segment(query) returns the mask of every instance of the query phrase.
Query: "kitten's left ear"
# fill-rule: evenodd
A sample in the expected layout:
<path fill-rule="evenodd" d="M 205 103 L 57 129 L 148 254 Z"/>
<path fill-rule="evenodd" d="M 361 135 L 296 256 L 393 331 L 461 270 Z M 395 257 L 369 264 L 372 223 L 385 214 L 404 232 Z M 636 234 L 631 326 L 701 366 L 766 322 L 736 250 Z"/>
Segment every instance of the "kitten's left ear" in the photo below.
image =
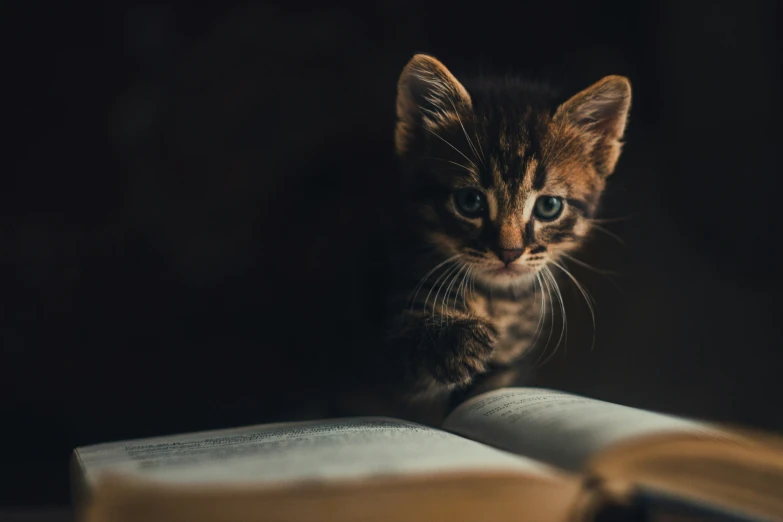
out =
<path fill-rule="evenodd" d="M 397 153 L 403 156 L 409 149 L 420 127 L 434 131 L 439 127 L 458 121 L 457 111 L 470 111 L 472 106 L 471 98 L 464 87 L 440 61 L 429 55 L 417 54 L 410 60 L 401 73 L 398 83 L 397 104 L 397 125 L 395 139 Z"/>
<path fill-rule="evenodd" d="M 593 145 L 592 154 L 596 169 L 602 176 L 608 176 L 613 172 L 620 155 L 622 146 L 621 140 L 625 130 L 631 102 L 631 86 L 629 80 L 622 76 L 608 76 L 574 96 L 560 106 L 555 113 L 555 120 L 566 121 L 589 137 Z"/>

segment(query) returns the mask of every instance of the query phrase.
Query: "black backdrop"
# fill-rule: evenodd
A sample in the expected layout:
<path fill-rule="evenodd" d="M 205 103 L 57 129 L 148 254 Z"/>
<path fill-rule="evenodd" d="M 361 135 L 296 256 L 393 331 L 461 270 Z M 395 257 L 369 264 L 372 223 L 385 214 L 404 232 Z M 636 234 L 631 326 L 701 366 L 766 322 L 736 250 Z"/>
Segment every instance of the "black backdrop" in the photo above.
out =
<path fill-rule="evenodd" d="M 569 313 L 569 341 L 536 373 L 536 382 L 635 405 L 783 431 L 779 289 L 781 58 L 778 3 L 763 0 L 696 2 L 533 2 L 457 4 L 401 1 L 360 6 L 269 4 L 254 9 L 185 7 L 170 2 L 144 5 L 123 1 L 46 7 L 16 2 L 3 17 L 4 150 L 1 173 L 0 410 L 3 459 L 0 500 L 4 505 L 67 502 L 67 457 L 73 446 L 113 439 L 219 427 L 285 417 L 286 411 L 270 406 L 295 368 L 282 366 L 252 393 L 253 365 L 276 365 L 252 326 L 265 295 L 247 291 L 259 286 L 253 262 L 272 245 L 257 245 L 258 230 L 271 226 L 256 209 L 274 207 L 281 181 L 246 167 L 251 163 L 273 173 L 357 161 L 370 166 L 380 143 L 390 151 L 394 87 L 398 72 L 415 51 L 434 53 L 454 71 L 514 71 L 576 91 L 607 74 L 628 75 L 635 95 L 625 153 L 605 199 L 606 234 L 598 234 L 580 259 L 617 274 L 607 277 L 575 264 L 572 270 L 597 300 L 596 340 L 591 350 L 590 317 L 574 289 L 565 291 Z M 265 292 L 284 291 L 266 280 Z"/>

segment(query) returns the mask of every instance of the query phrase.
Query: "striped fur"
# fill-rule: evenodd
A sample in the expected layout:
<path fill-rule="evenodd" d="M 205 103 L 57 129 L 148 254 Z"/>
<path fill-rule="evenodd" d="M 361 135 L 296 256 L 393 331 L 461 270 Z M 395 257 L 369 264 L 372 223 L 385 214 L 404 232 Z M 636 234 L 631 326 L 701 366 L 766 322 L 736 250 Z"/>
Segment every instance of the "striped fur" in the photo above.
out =
<path fill-rule="evenodd" d="M 395 146 L 401 163 L 404 195 L 389 249 L 395 266 L 388 303 L 387 336 L 381 362 L 407 400 L 430 400 L 477 383 L 477 377 L 509 367 L 529 350 L 542 326 L 544 309 L 553 306 L 543 290 L 552 285 L 550 268 L 559 263 L 560 256 L 579 247 L 588 232 L 607 178 L 618 160 L 630 102 L 630 84 L 624 77 L 610 76 L 560 104 L 549 92 L 514 79 L 483 79 L 460 83 L 436 58 L 417 54 L 403 70 L 398 88 Z M 485 199 L 486 209 L 480 217 L 467 216 L 459 210 L 455 192 L 467 188 L 476 189 Z M 563 213 L 549 222 L 534 216 L 537 198 L 546 196 L 562 197 Z M 500 259 L 503 252 L 522 253 L 507 266 Z"/>

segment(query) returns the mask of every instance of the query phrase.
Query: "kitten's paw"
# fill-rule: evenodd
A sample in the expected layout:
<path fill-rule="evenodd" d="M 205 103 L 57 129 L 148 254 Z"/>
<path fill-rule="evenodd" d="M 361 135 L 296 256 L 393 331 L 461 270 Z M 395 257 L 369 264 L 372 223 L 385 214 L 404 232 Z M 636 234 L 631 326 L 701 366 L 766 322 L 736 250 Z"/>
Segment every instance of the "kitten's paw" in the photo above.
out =
<path fill-rule="evenodd" d="M 468 385 L 475 376 L 484 372 L 491 355 L 497 331 L 491 323 L 482 319 L 457 319 L 441 330 L 436 340 L 436 347 L 433 351 L 429 363 L 430 370 L 434 378 L 443 384 L 456 385 Z"/>

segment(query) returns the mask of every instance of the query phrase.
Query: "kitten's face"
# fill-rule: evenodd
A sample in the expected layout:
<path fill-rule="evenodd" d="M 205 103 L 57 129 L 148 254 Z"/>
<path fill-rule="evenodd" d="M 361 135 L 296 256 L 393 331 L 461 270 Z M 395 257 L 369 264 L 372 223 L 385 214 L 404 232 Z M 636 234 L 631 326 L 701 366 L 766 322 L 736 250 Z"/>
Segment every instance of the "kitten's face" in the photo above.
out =
<path fill-rule="evenodd" d="M 556 263 L 560 256 L 578 247 L 587 233 L 607 177 L 612 172 L 618 159 L 630 101 L 630 85 L 624 77 L 608 77 L 552 110 L 521 84 L 501 82 L 464 87 L 434 58 L 417 54 L 401 74 L 397 104 L 398 120 L 396 135 L 397 151 L 413 178 L 413 206 L 429 241 L 444 255 L 472 267 L 478 279 L 491 286 L 507 286 L 526 281 L 549 262 Z"/>

